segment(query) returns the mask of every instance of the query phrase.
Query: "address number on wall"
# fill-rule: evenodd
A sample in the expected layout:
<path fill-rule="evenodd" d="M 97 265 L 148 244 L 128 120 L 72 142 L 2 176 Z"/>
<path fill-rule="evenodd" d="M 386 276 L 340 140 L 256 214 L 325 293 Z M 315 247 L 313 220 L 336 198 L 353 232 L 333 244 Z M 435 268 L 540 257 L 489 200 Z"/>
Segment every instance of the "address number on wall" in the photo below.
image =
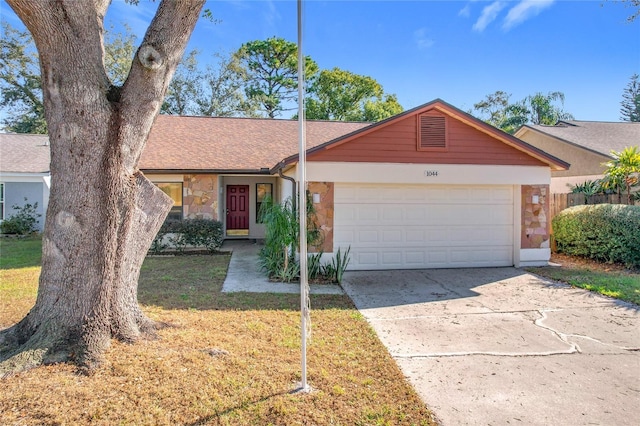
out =
<path fill-rule="evenodd" d="M 427 177 L 437 177 L 438 175 L 438 171 L 432 170 L 425 170 L 424 172 L 424 176 Z"/>

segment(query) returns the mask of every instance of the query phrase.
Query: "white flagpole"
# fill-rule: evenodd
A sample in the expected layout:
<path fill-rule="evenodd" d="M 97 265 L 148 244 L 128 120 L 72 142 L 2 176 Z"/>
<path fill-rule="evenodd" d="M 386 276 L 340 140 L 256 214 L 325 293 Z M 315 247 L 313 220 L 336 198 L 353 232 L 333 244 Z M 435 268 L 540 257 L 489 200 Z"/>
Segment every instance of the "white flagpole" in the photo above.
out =
<path fill-rule="evenodd" d="M 298 50 L 298 125 L 299 135 L 298 192 L 299 200 L 298 204 L 299 222 L 300 285 L 301 301 L 301 383 L 300 392 L 309 392 L 307 381 L 306 349 L 307 343 L 308 292 L 307 260 L 306 209 L 307 211 L 306 186 L 306 151 L 304 105 L 304 59 L 302 41 L 302 0 L 297 0 Z"/>

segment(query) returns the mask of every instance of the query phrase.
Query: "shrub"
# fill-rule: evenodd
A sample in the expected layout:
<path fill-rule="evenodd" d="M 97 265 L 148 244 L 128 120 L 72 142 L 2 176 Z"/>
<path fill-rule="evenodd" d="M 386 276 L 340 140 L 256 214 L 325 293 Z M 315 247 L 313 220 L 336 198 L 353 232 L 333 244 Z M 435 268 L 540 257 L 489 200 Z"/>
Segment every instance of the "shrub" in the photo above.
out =
<path fill-rule="evenodd" d="M 16 212 L 12 216 L 5 220 L 0 225 L 0 230 L 2 233 L 9 234 L 25 235 L 33 233 L 37 231 L 36 224 L 39 222 L 38 219 L 42 215 L 37 213 L 38 203 L 29 204 L 26 197 L 24 206 L 13 205 L 12 207 Z"/>
<path fill-rule="evenodd" d="M 287 199 L 281 204 L 276 203 L 269 197 L 262 205 L 261 213 L 265 226 L 265 244 L 260 253 L 260 264 L 266 271 L 270 279 L 286 282 L 300 280 L 300 265 L 296 257 L 299 241 L 299 222 L 297 212 L 293 207 L 291 199 Z M 320 280 L 340 283 L 349 260 L 349 250 L 342 254 L 339 249 L 334 260 L 330 264 L 321 265 L 322 252 L 314 254 L 309 254 L 307 265 L 308 276 L 309 280 Z M 322 245 L 322 235 L 315 220 L 315 210 L 310 199 L 307 205 L 307 244 L 316 247 Z"/>
<path fill-rule="evenodd" d="M 554 217 L 552 225 L 558 251 L 568 254 L 582 256 L 601 261 L 622 263 L 629 267 L 640 267 L 640 206 L 601 204 L 597 205 L 586 205 L 572 207 L 564 210 Z"/>
<path fill-rule="evenodd" d="M 224 240 L 222 223 L 218 221 L 205 219 L 188 219 L 181 222 L 182 226 L 180 231 L 187 245 L 198 247 L 204 247 L 210 252 L 217 251 L 221 246 Z"/>
<path fill-rule="evenodd" d="M 295 256 L 298 240 L 298 228 L 297 211 L 294 209 L 290 197 L 281 204 L 275 203 L 271 197 L 267 197 L 262 204 L 260 213 L 265 226 L 265 244 L 259 254 L 261 266 L 267 271 L 268 276 L 272 279 L 288 282 L 299 277 L 294 274 L 300 268 L 295 266 Z"/>
<path fill-rule="evenodd" d="M 166 221 L 152 242 L 151 253 L 158 254 L 172 248 L 181 254 L 187 246 L 198 247 L 204 247 L 211 253 L 217 251 L 221 246 L 224 240 L 222 223 L 218 221 L 207 219 L 186 219 L 181 221 Z"/>

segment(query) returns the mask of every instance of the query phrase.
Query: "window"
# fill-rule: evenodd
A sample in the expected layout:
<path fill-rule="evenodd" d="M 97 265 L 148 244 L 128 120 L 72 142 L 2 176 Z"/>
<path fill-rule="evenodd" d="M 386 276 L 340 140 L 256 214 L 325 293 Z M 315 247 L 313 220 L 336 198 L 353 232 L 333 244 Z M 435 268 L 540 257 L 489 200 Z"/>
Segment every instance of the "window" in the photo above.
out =
<path fill-rule="evenodd" d="M 176 182 L 178 183 L 155 183 L 155 185 L 171 198 L 175 202 L 167 217 L 166 220 L 183 220 L 183 187 L 182 183 Z"/>
<path fill-rule="evenodd" d="M 445 116 L 426 113 L 422 115 L 418 116 L 418 150 L 443 150 L 447 148 L 447 125 Z"/>
<path fill-rule="evenodd" d="M 4 215 L 5 211 L 4 206 L 4 183 L 0 183 L 0 221 L 4 220 L 5 216 Z"/>
<path fill-rule="evenodd" d="M 257 183 L 256 186 L 256 223 L 263 223 L 261 212 L 261 208 L 263 203 L 267 197 L 271 198 L 273 195 L 272 189 L 273 185 L 269 183 Z"/>

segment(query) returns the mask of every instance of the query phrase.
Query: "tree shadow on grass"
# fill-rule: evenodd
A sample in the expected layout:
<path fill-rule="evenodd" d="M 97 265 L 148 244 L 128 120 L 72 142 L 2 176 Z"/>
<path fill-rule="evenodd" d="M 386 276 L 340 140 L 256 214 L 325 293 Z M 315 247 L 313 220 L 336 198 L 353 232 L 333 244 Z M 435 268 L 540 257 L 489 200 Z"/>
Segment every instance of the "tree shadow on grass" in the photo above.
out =
<path fill-rule="evenodd" d="M 220 418 L 227 415 L 231 415 L 237 411 L 245 411 L 250 406 L 255 405 L 266 402 L 274 398 L 287 395 L 294 392 L 288 391 L 282 391 L 280 392 L 274 393 L 254 400 L 242 403 L 211 415 L 201 417 L 195 421 L 191 423 L 186 424 L 186 426 L 197 426 L 209 424 L 216 420 L 220 420 Z M 266 418 L 261 420 L 269 423 Z"/>
<path fill-rule="evenodd" d="M 226 275 L 230 257 L 227 253 L 222 255 L 197 256 L 153 257 L 145 259 L 141 272 L 138 290 L 138 302 L 144 306 L 157 306 L 167 309 L 224 310 L 281 310 L 300 311 L 300 294 L 238 292 L 234 293 L 222 293 L 222 288 Z M 347 295 L 311 295 L 311 304 L 314 309 L 355 309 L 354 305 Z"/>

